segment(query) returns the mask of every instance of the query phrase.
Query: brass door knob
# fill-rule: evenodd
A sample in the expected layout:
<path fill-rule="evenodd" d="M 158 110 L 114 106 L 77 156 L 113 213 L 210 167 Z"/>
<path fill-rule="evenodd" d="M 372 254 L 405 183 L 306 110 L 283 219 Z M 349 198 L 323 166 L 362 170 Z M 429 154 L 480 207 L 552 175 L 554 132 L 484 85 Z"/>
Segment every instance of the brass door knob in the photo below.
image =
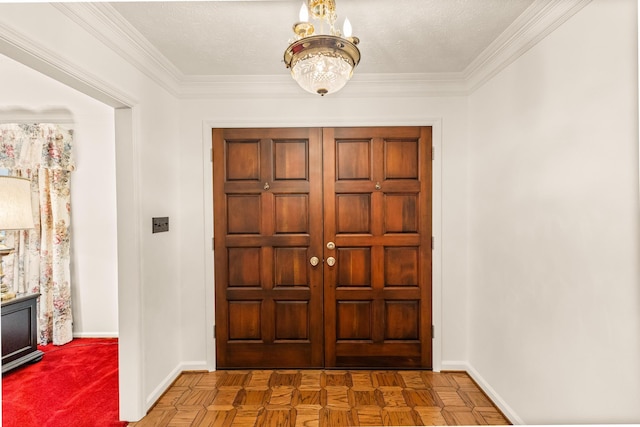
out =
<path fill-rule="evenodd" d="M 335 265 L 336 261 L 337 260 L 333 257 L 328 257 L 326 261 L 328 266 L 332 267 L 333 266 Z"/>

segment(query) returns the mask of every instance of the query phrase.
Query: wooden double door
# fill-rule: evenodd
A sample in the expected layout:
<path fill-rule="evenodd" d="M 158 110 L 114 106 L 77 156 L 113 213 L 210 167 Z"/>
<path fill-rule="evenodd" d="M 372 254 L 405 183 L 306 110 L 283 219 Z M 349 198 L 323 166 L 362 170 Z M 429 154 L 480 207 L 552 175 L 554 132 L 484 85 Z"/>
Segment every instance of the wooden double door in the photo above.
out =
<path fill-rule="evenodd" d="M 216 359 L 218 368 L 285 368 L 356 367 L 431 368 L 431 179 L 432 148 L 430 127 L 372 127 L 354 128 L 213 129 L 214 232 L 216 332 Z"/>

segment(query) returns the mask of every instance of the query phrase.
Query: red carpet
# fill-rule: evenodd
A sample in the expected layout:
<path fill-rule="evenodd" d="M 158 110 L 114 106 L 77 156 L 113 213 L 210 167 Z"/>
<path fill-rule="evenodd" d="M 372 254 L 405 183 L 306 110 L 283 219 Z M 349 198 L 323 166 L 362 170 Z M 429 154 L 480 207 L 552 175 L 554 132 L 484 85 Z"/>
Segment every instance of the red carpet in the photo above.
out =
<path fill-rule="evenodd" d="M 104 339 L 82 338 L 62 346 L 47 345 L 38 347 L 45 353 L 42 360 L 34 364 L 18 368 L 3 375 L 2 384 L 2 426 L 9 427 L 76 427 L 126 426 L 127 422 L 118 422 L 118 339 Z"/>

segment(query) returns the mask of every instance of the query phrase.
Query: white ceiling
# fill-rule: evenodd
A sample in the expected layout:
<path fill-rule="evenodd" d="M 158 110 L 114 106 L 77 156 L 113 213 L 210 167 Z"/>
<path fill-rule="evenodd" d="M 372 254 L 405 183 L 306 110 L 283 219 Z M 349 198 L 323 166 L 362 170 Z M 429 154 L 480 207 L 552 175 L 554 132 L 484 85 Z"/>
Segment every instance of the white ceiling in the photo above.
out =
<path fill-rule="evenodd" d="M 224 1 L 172 2 L 123 2 L 111 3 L 114 20 L 123 32 L 150 42 L 147 51 L 168 61 L 184 76 L 222 76 L 283 75 L 288 74 L 283 62 L 283 53 L 292 37 L 291 25 L 297 21 L 302 0 L 258 0 L 248 1 L 228 0 Z M 359 37 L 362 59 L 356 74 L 387 74 L 464 73 L 481 54 L 491 49 L 492 43 L 509 28 L 509 33 L 515 33 L 514 24 L 525 26 L 526 21 L 518 18 L 533 4 L 535 0 L 335 0 L 340 28 L 345 16 L 349 17 L 355 35 Z"/>

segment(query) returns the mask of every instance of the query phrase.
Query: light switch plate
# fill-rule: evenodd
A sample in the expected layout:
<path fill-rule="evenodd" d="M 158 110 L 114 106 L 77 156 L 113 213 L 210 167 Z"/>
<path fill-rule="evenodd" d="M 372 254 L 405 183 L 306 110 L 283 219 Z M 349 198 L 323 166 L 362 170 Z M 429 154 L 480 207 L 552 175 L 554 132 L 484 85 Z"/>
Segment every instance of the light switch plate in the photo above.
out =
<path fill-rule="evenodd" d="M 152 218 L 152 233 L 167 232 L 169 231 L 169 217 L 156 217 Z"/>

